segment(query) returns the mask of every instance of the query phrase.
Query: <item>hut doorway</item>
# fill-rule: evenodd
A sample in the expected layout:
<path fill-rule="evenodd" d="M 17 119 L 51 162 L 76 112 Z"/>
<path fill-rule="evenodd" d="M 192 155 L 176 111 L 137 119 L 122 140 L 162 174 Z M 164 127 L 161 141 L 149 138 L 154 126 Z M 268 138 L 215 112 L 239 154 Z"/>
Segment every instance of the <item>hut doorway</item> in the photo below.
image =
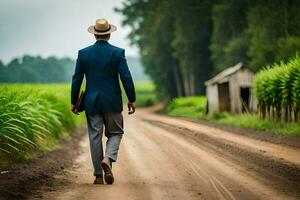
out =
<path fill-rule="evenodd" d="M 230 99 L 229 86 L 229 82 L 225 82 L 225 83 L 218 84 L 219 103 L 219 110 L 222 111 L 226 111 L 230 112 L 231 108 L 230 110 Z"/>
<path fill-rule="evenodd" d="M 245 112 L 249 112 L 250 98 L 250 88 L 248 87 L 241 87 L 240 90 L 240 97 L 242 106 L 242 110 L 243 114 Z"/>

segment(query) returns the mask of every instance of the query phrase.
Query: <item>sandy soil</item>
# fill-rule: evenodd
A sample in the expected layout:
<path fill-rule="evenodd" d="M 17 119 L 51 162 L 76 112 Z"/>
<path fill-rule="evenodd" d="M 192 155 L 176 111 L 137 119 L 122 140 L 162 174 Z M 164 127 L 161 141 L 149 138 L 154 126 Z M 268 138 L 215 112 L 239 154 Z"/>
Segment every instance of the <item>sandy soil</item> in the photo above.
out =
<path fill-rule="evenodd" d="M 300 149 L 295 147 L 267 142 L 206 125 L 180 119 L 172 118 L 151 113 L 147 110 L 138 110 L 135 116 L 125 116 L 125 134 L 122 142 L 118 161 L 113 167 L 116 182 L 112 185 L 93 185 L 92 166 L 90 158 L 88 138 L 86 134 L 80 143 L 81 152 L 76 158 L 72 167 L 63 168 L 66 173 L 58 174 L 55 178 L 61 180 L 65 180 L 68 184 L 55 187 L 55 191 L 46 190 L 40 195 L 31 197 L 28 199 L 62 199 L 66 200 L 97 199 L 120 199 L 124 200 L 131 199 L 143 200 L 152 199 L 236 199 L 300 199 Z"/>
<path fill-rule="evenodd" d="M 177 118 L 154 114 L 152 110 L 146 110 L 140 109 L 135 116 L 125 116 L 126 133 L 122 142 L 118 163 L 113 166 L 116 182 L 112 185 L 93 185 L 92 167 L 90 158 L 88 137 L 85 128 L 78 129 L 72 138 L 60 141 L 58 148 L 53 151 L 42 154 L 36 158 L 26 162 L 12 165 L 0 170 L 0 199 L 120 199 L 235 199 L 300 199 L 300 146 L 298 138 L 276 136 L 265 133 L 260 133 L 247 129 L 235 129 L 199 121 L 195 122 L 188 119 Z"/>
<path fill-rule="evenodd" d="M 43 191 L 53 191 L 69 185 L 68 176 L 72 175 L 65 170 L 73 167 L 76 158 L 79 156 L 82 151 L 79 143 L 86 134 L 86 128 L 79 128 L 72 136 L 61 140 L 59 142 L 55 149 L 51 151 L 41 153 L 32 159 L 21 163 L 17 163 L 0 169 L 0 200 L 21 200 L 35 197 L 38 198 L 43 198 Z M 59 175 L 59 179 L 55 177 Z"/>

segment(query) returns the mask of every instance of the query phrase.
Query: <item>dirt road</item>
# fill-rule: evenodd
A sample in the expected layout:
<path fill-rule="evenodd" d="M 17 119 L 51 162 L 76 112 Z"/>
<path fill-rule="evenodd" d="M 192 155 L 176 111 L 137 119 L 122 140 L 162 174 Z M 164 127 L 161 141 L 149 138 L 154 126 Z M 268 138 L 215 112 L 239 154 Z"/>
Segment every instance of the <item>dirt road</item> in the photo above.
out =
<path fill-rule="evenodd" d="M 87 136 L 82 140 L 81 145 L 82 152 L 76 160 L 76 164 L 71 169 L 67 169 L 71 175 L 62 178 L 69 180 L 72 184 L 55 191 L 45 193 L 41 196 L 45 199 L 83 200 L 100 199 L 120 199 L 124 200 L 131 199 L 143 200 L 152 199 L 178 199 L 182 200 L 195 199 L 300 199 L 300 152 L 298 148 L 269 143 L 242 136 L 208 126 L 173 118 L 153 114 L 145 110 L 139 110 L 135 116 L 125 116 L 125 128 L 126 132 L 122 142 L 118 162 L 113 166 L 116 182 L 112 185 L 93 185 L 92 168 L 89 151 L 89 145 Z"/>

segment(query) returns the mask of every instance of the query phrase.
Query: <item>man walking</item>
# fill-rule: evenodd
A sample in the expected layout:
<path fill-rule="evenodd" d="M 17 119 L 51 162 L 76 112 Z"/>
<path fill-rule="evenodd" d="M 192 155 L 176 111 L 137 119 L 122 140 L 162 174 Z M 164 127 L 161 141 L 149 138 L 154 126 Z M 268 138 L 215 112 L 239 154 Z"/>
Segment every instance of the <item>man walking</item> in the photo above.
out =
<path fill-rule="evenodd" d="M 81 86 L 84 76 L 86 77 L 86 87 L 84 97 L 84 109 L 86 113 L 88 132 L 90 144 L 90 148 L 95 177 L 94 184 L 103 184 L 103 170 L 104 172 L 104 178 L 106 183 L 111 184 L 115 181 L 112 171 L 112 163 L 116 162 L 120 143 L 123 135 L 123 119 L 122 112 L 123 108 L 119 78 L 120 78 L 129 102 L 128 104 L 129 114 L 135 113 L 135 92 L 134 85 L 125 57 L 125 50 L 112 45 L 108 43 L 111 33 L 117 30 L 116 26 L 109 24 L 107 20 L 103 19 L 97 19 L 95 25 L 88 28 L 88 32 L 93 33 L 96 39 L 96 43 L 79 51 L 74 75 L 72 81 L 71 96 L 72 112 L 79 113 L 74 106 L 77 102 Z M 105 156 L 103 154 L 102 139 L 103 129 L 107 138 Z"/>

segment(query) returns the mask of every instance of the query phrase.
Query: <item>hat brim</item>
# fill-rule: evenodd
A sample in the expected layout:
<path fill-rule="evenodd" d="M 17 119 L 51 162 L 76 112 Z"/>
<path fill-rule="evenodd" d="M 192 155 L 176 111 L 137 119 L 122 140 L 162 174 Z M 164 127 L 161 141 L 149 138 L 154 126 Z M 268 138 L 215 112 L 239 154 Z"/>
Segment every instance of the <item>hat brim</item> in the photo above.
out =
<path fill-rule="evenodd" d="M 117 27 L 114 25 L 110 24 L 110 29 L 107 31 L 103 32 L 99 32 L 95 31 L 94 27 L 93 25 L 88 28 L 88 32 L 95 35 L 106 35 L 111 33 L 117 30 Z"/>

